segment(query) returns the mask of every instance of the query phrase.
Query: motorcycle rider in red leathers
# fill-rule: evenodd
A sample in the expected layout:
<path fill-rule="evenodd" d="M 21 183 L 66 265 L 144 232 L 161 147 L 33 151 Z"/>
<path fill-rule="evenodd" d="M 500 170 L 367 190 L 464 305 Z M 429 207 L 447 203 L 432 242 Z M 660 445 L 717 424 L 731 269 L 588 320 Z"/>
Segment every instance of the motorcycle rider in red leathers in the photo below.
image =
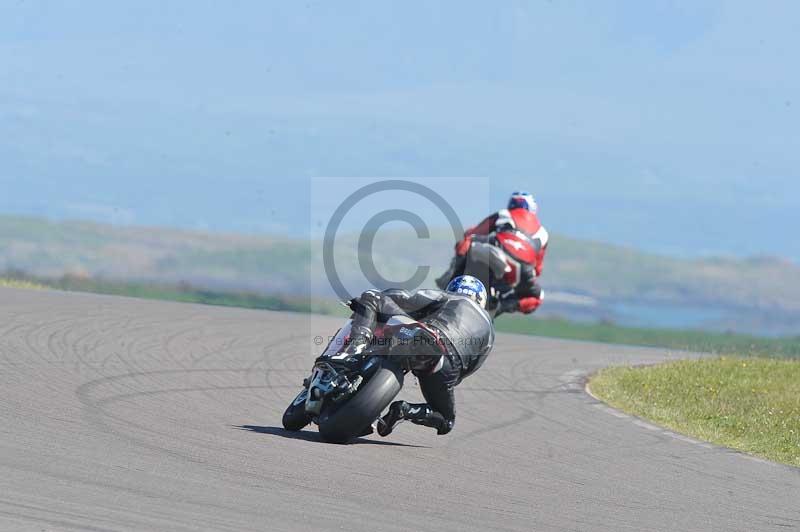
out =
<path fill-rule="evenodd" d="M 535 279 L 541 274 L 549 237 L 548 233 L 539 220 L 537 214 L 538 206 L 532 195 L 527 192 L 514 192 L 511 196 L 507 207 L 487 217 L 476 226 L 467 230 L 462 240 L 455 245 L 456 256 L 452 259 L 449 270 L 435 281 L 442 288 L 454 277 L 463 274 L 467 261 L 467 256 L 474 243 L 486 242 L 492 234 L 522 232 L 534 249 L 532 261 L 518 261 L 519 269 L 508 293 L 501 295 L 500 306 L 502 312 L 521 312 L 527 314 L 537 310 L 543 299 L 543 291 Z"/>

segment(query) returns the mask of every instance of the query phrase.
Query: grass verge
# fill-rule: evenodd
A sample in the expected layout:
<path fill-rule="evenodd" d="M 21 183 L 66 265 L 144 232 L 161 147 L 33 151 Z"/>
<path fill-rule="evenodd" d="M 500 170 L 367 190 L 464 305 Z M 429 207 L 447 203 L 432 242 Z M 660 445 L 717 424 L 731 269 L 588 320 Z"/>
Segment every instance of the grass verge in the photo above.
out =
<path fill-rule="evenodd" d="M 22 280 L 10 278 L 4 278 L 0 277 L 0 287 L 14 288 L 25 289 L 42 289 L 47 288 L 45 285 L 38 283 L 26 280 Z"/>
<path fill-rule="evenodd" d="M 659 347 L 705 353 L 750 356 L 785 357 L 800 357 L 800 337 L 767 338 L 741 334 L 690 330 L 624 327 L 611 323 L 586 323 L 569 321 L 561 319 L 539 319 L 535 317 L 516 315 L 505 315 L 497 319 L 496 326 L 499 331 L 558 338 L 620 344 Z"/>
<path fill-rule="evenodd" d="M 690 436 L 780 462 L 800 467 L 800 360 L 759 358 L 720 357 L 712 359 L 686 360 L 645 367 L 615 367 L 602 370 L 590 380 L 590 387 L 593 394 L 614 407 Z"/>
<path fill-rule="evenodd" d="M 57 278 L 43 278 L 31 276 L 20 272 L 7 272 L 0 280 L 0 286 L 19 288 L 50 288 L 59 290 L 124 296 L 128 297 L 255 309 L 338 315 L 346 316 L 349 311 L 334 302 L 294 296 L 270 295 L 244 291 L 221 291 L 202 288 L 186 283 L 161 283 L 111 280 L 68 275 Z"/>

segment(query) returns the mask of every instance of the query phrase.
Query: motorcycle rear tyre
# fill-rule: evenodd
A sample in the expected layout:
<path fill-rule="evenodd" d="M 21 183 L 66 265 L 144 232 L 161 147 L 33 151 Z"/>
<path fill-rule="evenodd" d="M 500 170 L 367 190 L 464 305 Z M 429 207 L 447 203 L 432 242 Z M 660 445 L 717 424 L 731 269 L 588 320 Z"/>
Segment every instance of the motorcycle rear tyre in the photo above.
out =
<path fill-rule="evenodd" d="M 332 443 L 346 443 L 366 430 L 369 425 L 379 417 L 381 413 L 392 401 L 396 397 L 403 385 L 404 376 L 402 371 L 391 362 L 385 360 L 383 364 L 367 382 L 361 386 L 352 398 L 340 406 L 334 405 L 330 408 L 324 409 L 318 420 L 319 432 L 323 440 Z"/>

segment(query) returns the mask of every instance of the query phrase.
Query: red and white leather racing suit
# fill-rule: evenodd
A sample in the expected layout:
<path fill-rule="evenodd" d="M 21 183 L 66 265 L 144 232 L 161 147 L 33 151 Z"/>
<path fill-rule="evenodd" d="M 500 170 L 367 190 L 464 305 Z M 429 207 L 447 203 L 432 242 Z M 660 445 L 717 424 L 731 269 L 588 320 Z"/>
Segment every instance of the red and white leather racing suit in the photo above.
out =
<path fill-rule="evenodd" d="M 509 263 L 513 265 L 512 270 L 503 279 L 511 289 L 502 296 L 503 312 L 514 312 L 531 313 L 540 306 L 542 299 L 542 291 L 535 279 L 541 275 L 549 237 L 548 233 L 534 213 L 522 208 L 501 210 L 487 217 L 477 225 L 467 230 L 462 240 L 455 245 L 456 256 L 449 271 L 437 280 L 437 284 L 446 284 L 453 276 L 462 274 L 466 256 L 475 241 L 485 241 L 492 238 L 497 241 L 503 241 Z M 521 253 L 514 253 L 515 246 L 519 247 Z"/>

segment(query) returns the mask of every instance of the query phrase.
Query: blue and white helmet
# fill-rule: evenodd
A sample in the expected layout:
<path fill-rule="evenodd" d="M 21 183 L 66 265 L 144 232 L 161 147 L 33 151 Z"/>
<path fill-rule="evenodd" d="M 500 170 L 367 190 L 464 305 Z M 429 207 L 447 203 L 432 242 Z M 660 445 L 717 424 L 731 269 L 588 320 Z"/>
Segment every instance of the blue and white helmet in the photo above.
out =
<path fill-rule="evenodd" d="M 452 279 L 446 288 L 447 292 L 463 295 L 469 297 L 484 309 L 487 301 L 487 291 L 483 283 L 476 277 L 468 275 L 462 275 Z"/>
<path fill-rule="evenodd" d="M 523 208 L 535 214 L 538 212 L 538 206 L 532 194 L 525 191 L 517 191 L 512 193 L 508 205 L 507 209 Z"/>

